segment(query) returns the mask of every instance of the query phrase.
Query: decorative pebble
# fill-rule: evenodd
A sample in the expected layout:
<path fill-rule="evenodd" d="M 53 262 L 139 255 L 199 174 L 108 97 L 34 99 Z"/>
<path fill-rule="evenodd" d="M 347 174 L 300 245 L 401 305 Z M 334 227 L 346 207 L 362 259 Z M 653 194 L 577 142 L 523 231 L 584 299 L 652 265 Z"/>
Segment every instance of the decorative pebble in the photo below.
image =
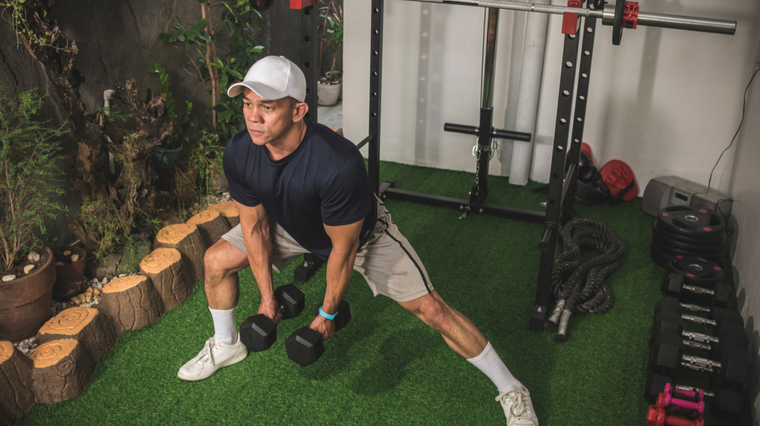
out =
<path fill-rule="evenodd" d="M 72 256 L 71 254 L 71 259 L 72 263 L 77 261 L 79 258 L 79 254 L 73 254 Z"/>
<path fill-rule="evenodd" d="M 60 266 L 66 265 L 62 262 L 58 261 L 55 264 L 55 265 Z"/>
<path fill-rule="evenodd" d="M 23 268 L 24 274 L 29 274 L 35 267 L 35 265 L 31 264 L 27 265 Z"/>
<path fill-rule="evenodd" d="M 71 251 L 69 250 L 67 250 L 63 252 L 63 256 L 69 256 L 71 253 Z"/>
<path fill-rule="evenodd" d="M 31 262 L 36 262 L 40 260 L 40 254 L 34 251 L 30 251 L 28 255 L 28 260 Z"/>
<path fill-rule="evenodd" d="M 15 280 L 16 276 L 14 275 L 7 275 L 3 277 L 2 278 L 2 282 L 9 282 L 13 280 Z"/>

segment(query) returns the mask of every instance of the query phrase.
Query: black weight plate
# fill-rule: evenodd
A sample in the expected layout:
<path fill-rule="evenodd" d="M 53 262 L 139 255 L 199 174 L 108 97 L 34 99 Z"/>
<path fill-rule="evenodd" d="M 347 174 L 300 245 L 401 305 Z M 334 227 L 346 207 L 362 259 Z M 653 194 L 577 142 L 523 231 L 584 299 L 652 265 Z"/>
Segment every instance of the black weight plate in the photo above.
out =
<path fill-rule="evenodd" d="M 722 233 L 717 237 L 713 239 L 703 239 L 687 237 L 682 235 L 661 230 L 658 226 L 658 220 L 655 220 L 652 225 L 653 233 L 657 232 L 662 236 L 670 240 L 691 245 L 716 245 L 727 242 L 727 238 L 725 233 Z"/>
<path fill-rule="evenodd" d="M 670 248 L 700 256 L 699 254 L 707 254 L 725 252 L 726 247 L 726 243 L 709 245 L 695 244 L 688 244 L 672 240 L 655 231 L 653 234 L 653 241 L 660 247 L 665 249 Z"/>
<path fill-rule="evenodd" d="M 712 289 L 719 282 L 723 279 L 724 273 L 718 264 L 703 258 L 677 256 L 670 261 L 667 268 L 669 273 L 676 273 L 684 275 L 685 283 L 690 285 L 704 287 Z"/>
<path fill-rule="evenodd" d="M 670 247 L 661 245 L 653 241 L 653 244 L 658 247 L 661 251 L 672 256 L 694 257 L 698 257 L 702 258 L 718 263 L 724 259 L 725 253 L 725 247 L 723 250 L 706 253 L 694 253 L 677 249 Z"/>
<path fill-rule="evenodd" d="M 624 28 L 623 19 L 626 4 L 626 0 L 617 0 L 615 7 L 615 14 L 613 20 L 613 26 L 612 39 L 613 45 L 620 45 Z"/>
<path fill-rule="evenodd" d="M 660 249 L 653 243 L 652 243 L 650 247 L 650 256 L 654 262 L 658 265 L 663 268 L 668 268 L 669 264 L 675 257 L 671 255 L 667 254 Z"/>
<path fill-rule="evenodd" d="M 657 226 L 658 230 L 665 231 L 675 234 L 679 234 L 688 237 L 700 239 L 715 239 L 720 238 L 721 234 L 725 232 L 725 222 L 722 217 L 713 212 L 702 209 L 697 209 L 687 206 L 671 206 L 663 209 L 659 212 Z"/>

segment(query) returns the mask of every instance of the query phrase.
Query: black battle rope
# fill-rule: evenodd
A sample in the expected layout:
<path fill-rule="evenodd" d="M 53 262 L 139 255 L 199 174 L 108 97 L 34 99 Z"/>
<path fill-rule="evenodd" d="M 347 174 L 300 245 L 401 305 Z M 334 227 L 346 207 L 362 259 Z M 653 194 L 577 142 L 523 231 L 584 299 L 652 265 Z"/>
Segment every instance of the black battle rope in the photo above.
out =
<path fill-rule="evenodd" d="M 551 290 L 557 302 L 556 307 L 544 326 L 546 330 L 558 332 L 552 339 L 556 342 L 564 342 L 567 337 L 567 329 L 570 317 L 574 313 L 603 314 L 612 307 L 612 296 L 605 280 L 622 266 L 625 254 L 625 246 L 610 230 L 600 223 L 585 219 L 574 219 L 566 224 L 560 232 L 563 243 L 563 252 L 556 258 L 551 277 Z M 593 249 L 603 254 L 586 262 L 581 258 L 582 249 Z M 594 230 L 584 230 L 579 227 L 588 227 Z"/>

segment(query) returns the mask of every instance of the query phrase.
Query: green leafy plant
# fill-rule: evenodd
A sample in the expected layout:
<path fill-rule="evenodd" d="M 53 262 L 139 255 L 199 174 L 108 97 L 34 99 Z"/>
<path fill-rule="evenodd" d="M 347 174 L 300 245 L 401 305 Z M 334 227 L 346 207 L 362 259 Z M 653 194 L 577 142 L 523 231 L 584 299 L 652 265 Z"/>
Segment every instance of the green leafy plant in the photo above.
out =
<path fill-rule="evenodd" d="M 241 108 L 239 101 L 222 95 L 231 82 L 242 80 L 245 73 L 256 60 L 256 56 L 263 51 L 263 47 L 259 45 L 256 39 L 256 33 L 260 28 L 251 24 L 245 19 L 245 15 L 252 11 L 259 13 L 251 8 L 248 0 L 225 0 L 219 1 L 199 0 L 202 18 L 188 26 L 175 16 L 172 26 L 173 32 L 159 34 L 161 40 L 184 53 L 187 60 L 183 65 L 184 70 L 197 78 L 204 86 L 209 96 L 209 101 L 205 104 L 212 109 L 212 128 L 215 133 L 219 133 L 224 141 L 236 133 L 244 129 L 245 124 L 241 114 L 237 114 Z M 217 46 L 216 33 L 220 24 L 225 26 L 231 43 L 224 53 Z M 223 6 L 224 10 L 216 23 L 212 18 L 212 9 Z"/>
<path fill-rule="evenodd" d="M 206 130 L 202 130 L 196 134 L 186 161 L 187 168 L 195 168 L 198 173 L 198 178 L 199 185 L 197 189 L 197 199 L 203 199 L 212 193 L 211 186 L 211 177 L 212 173 L 218 170 L 224 149 L 219 143 L 219 136 Z"/>
<path fill-rule="evenodd" d="M 8 97 L 0 86 L 0 250 L 0 267 L 4 271 L 10 270 L 23 254 L 42 242 L 34 230 L 38 228 L 40 234 L 45 234 L 44 217 L 56 219 L 58 213 L 67 212 L 67 208 L 52 200 L 65 191 L 54 183 L 61 182 L 62 171 L 56 163 L 62 160 L 62 156 L 58 154 L 60 150 L 60 138 L 69 133 L 68 125 L 64 123 L 57 127 L 51 125 L 51 121 L 40 120 L 37 115 L 42 107 L 46 95 L 39 93 L 37 89 L 22 92 L 14 97 Z"/>
<path fill-rule="evenodd" d="M 341 52 L 344 31 L 343 24 L 343 11 L 341 6 L 335 4 L 335 0 L 329 0 L 326 7 L 320 8 L 322 21 L 322 32 L 320 35 L 320 44 L 319 69 L 322 70 L 322 59 L 328 48 L 332 48 L 332 56 L 330 70 L 325 77 L 321 78 L 322 82 L 328 84 L 337 83 L 341 82 L 340 72 L 336 72 L 335 68 L 338 58 L 342 56 Z"/>
<path fill-rule="evenodd" d="M 90 239 L 97 244 L 97 248 L 92 251 L 96 258 L 102 258 L 118 251 L 126 244 L 130 237 L 127 229 L 120 219 L 117 208 L 113 201 L 105 198 L 93 199 L 86 198 L 80 208 L 76 221 L 80 222 L 88 231 Z"/>
<path fill-rule="evenodd" d="M 0 14 L 6 21 L 10 23 L 16 35 L 17 41 L 17 45 L 21 43 L 19 36 L 23 35 L 29 38 L 29 43 L 34 47 L 48 47 L 60 51 L 70 52 L 70 48 L 67 41 L 63 38 L 57 37 L 57 34 L 52 34 L 48 31 L 44 32 L 44 37 L 31 29 L 29 18 L 27 4 L 31 0 L 5 0 L 0 3 Z M 43 7 L 36 7 L 35 15 L 39 15 L 43 18 L 47 18 L 47 8 Z M 55 43 L 55 41 L 65 41 L 62 45 Z M 39 17 L 32 17 L 32 19 L 39 19 Z"/>

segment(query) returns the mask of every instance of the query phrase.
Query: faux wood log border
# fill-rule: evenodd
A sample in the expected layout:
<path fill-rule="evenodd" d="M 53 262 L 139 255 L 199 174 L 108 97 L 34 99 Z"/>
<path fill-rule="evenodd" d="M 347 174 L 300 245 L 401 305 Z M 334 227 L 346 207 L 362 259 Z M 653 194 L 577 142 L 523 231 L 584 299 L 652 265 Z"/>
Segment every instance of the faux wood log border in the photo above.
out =
<path fill-rule="evenodd" d="M 32 382 L 35 396 L 38 403 L 53 404 L 74 398 L 84 391 L 94 371 L 94 362 L 88 352 L 81 343 L 74 339 L 62 339 L 48 342 L 40 345 L 30 357 L 35 367 L 32 371 Z"/>
<path fill-rule="evenodd" d="M 230 225 L 230 228 L 233 228 L 239 224 L 239 214 L 234 202 L 230 201 L 226 201 L 208 207 L 209 210 L 216 210 L 220 212 L 227 220 Z"/>
<path fill-rule="evenodd" d="M 134 275 L 115 279 L 103 287 L 99 309 L 112 318 L 119 334 L 125 330 L 138 330 L 155 322 L 165 311 L 161 297 L 148 278 L 140 275 Z"/>
<path fill-rule="evenodd" d="M 29 412 L 34 407 L 36 399 L 33 391 L 31 375 L 33 368 L 32 361 L 8 341 L 0 341 L 0 419 L 9 418 L 8 425 L 12 419 L 18 418 Z"/>
<path fill-rule="evenodd" d="M 200 233 L 207 248 L 210 247 L 218 241 L 230 228 L 229 223 L 225 217 L 217 210 L 207 209 L 190 218 L 186 223 L 196 225 Z"/>
<path fill-rule="evenodd" d="M 186 267 L 181 254 L 178 250 L 171 248 L 158 248 L 144 258 L 140 264 L 140 273 L 149 278 L 160 296 L 164 306 L 167 311 L 177 306 L 186 300 L 192 292 L 194 282 L 192 280 L 190 276 L 190 272 Z"/>
<path fill-rule="evenodd" d="M 197 226 L 190 224 L 175 224 L 163 228 L 156 236 L 154 248 L 172 248 L 178 250 L 189 263 L 191 273 L 191 279 L 193 283 L 204 280 L 204 256 L 207 248 L 199 231 Z"/>
<path fill-rule="evenodd" d="M 113 347 L 118 337 L 118 330 L 109 316 L 94 308 L 73 307 L 63 311 L 43 325 L 37 335 L 37 341 L 43 343 L 60 339 L 75 339 L 81 343 L 90 354 L 95 363 L 107 355 Z"/>
<path fill-rule="evenodd" d="M 29 358 L 7 341 L 0 341 L 0 423 L 7 424 L 31 411 L 36 403 L 56 403 L 76 397 L 84 391 L 94 371 L 94 364 L 108 353 L 124 330 L 138 330 L 155 322 L 165 311 L 182 303 L 191 293 L 194 282 L 189 276 L 199 276 L 203 281 L 203 255 L 207 247 L 217 241 L 220 236 L 239 223 L 239 216 L 233 202 L 224 202 L 208 208 L 209 213 L 201 213 L 181 226 L 196 228 L 191 246 L 196 250 L 185 255 L 179 248 L 157 248 L 163 251 L 173 251 L 180 254 L 183 268 L 169 267 L 161 274 L 150 267 L 152 254 L 144 258 L 140 268 L 143 275 L 127 276 L 114 280 L 104 287 L 100 304 L 95 308 L 69 308 L 48 322 L 39 332 L 37 338 L 41 344 Z M 209 231 L 206 239 L 200 231 L 208 218 L 222 218 L 228 222 L 220 231 Z"/>

